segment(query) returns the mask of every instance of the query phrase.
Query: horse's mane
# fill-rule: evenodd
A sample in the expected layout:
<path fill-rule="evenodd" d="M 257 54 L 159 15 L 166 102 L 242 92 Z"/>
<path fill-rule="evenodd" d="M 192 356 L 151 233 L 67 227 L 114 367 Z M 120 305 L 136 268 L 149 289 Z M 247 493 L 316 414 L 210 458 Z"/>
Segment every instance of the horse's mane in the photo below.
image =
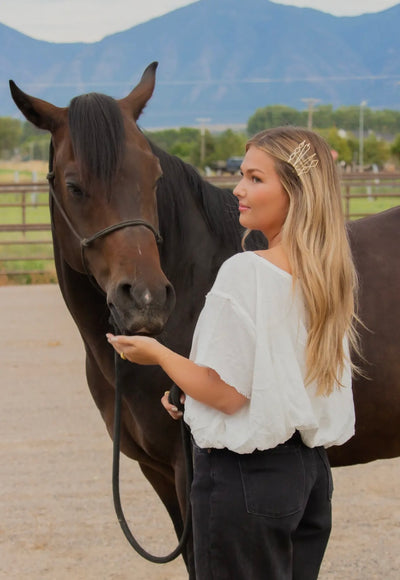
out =
<path fill-rule="evenodd" d="M 148 140 L 154 154 L 159 158 L 164 177 L 160 179 L 158 201 L 160 217 L 167 223 L 175 223 L 178 227 L 182 237 L 185 222 L 189 222 L 187 213 L 190 208 L 190 204 L 194 201 L 205 220 L 211 233 L 215 235 L 224 246 L 233 247 L 236 252 L 240 251 L 242 230 L 238 222 L 238 204 L 231 191 L 218 188 L 202 178 L 195 168 L 175 156 L 168 154 Z M 177 219 L 182 219 L 182 224 L 176 224 Z"/>
<path fill-rule="evenodd" d="M 106 95 L 97 93 L 90 93 L 75 97 L 71 100 L 68 111 L 69 128 L 75 157 L 78 163 L 83 184 L 89 179 L 95 177 L 109 189 L 113 177 L 119 168 L 125 145 L 125 135 L 122 115 L 117 103 L 114 99 Z"/>

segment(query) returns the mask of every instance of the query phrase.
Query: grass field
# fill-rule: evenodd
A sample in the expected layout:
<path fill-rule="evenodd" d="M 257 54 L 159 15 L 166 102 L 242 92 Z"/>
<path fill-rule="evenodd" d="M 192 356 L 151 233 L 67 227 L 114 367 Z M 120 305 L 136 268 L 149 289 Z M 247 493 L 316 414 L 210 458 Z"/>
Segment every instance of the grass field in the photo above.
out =
<path fill-rule="evenodd" d="M 0 231 L 0 284 L 20 283 L 55 282 L 56 278 L 52 256 L 51 231 Z M 28 192 L 24 194 L 20 192 L 0 194 L 0 227 L 12 224 L 21 224 L 50 224 L 50 218 L 48 204 L 48 193 Z M 390 208 L 400 204 L 400 182 L 397 186 L 380 184 L 367 187 L 355 187 L 351 189 L 352 195 L 361 195 L 364 197 L 349 200 L 350 218 L 353 219 L 361 214 L 374 214 Z M 47 162 L 33 161 L 16 164 L 9 162 L 0 162 L 0 183 L 14 183 L 18 172 L 18 183 L 32 183 L 33 172 L 39 182 L 45 181 L 47 170 Z M 385 198 L 375 197 L 380 193 L 396 193 L 397 197 Z"/>
<path fill-rule="evenodd" d="M 350 219 L 357 219 L 360 215 L 369 214 L 375 214 L 385 210 L 396 206 L 400 204 L 400 191 L 397 197 L 385 198 L 374 197 L 373 192 L 369 197 L 365 192 L 365 198 L 359 199 L 358 198 L 350 200 Z"/>
<path fill-rule="evenodd" d="M 44 161 L 31 160 L 33 161 L 20 162 L 6 161 L 0 161 L 0 183 L 13 183 L 17 182 L 22 183 L 28 183 L 36 180 L 41 181 L 45 181 L 48 170 L 48 163 Z"/>

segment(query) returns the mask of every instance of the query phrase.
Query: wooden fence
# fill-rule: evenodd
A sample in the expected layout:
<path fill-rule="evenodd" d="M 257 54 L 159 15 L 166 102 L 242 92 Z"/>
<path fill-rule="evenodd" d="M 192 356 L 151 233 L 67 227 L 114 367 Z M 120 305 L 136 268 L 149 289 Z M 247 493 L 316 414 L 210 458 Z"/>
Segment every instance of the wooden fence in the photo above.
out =
<path fill-rule="evenodd" d="M 48 182 L 38 182 L 36 183 L 16 183 L 0 184 L 0 274 L 12 280 L 24 275 L 29 282 L 29 276 L 54 272 L 54 266 L 51 242 L 51 231 L 48 207 Z M 341 181 L 345 215 L 348 220 L 355 219 L 372 214 L 392 206 L 400 204 L 400 173 L 365 173 L 341 174 Z M 220 175 L 205 178 L 219 187 L 233 189 L 240 176 Z"/>
<path fill-rule="evenodd" d="M 31 183 L 8 183 L 0 184 L 0 276 L 5 276 L 12 280 L 24 276 L 28 281 L 32 275 L 41 275 L 55 272 L 52 248 L 51 230 L 48 206 L 48 182 L 33 182 Z"/>

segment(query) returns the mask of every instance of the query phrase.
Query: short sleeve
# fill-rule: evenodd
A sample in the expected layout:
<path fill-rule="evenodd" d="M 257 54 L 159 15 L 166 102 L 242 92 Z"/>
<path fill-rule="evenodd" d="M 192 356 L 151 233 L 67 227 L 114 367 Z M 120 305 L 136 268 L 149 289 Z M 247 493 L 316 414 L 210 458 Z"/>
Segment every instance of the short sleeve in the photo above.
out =
<path fill-rule="evenodd" d="M 250 398 L 252 389 L 256 340 L 255 328 L 253 322 L 245 310 L 231 297 L 218 292 L 214 292 L 207 295 L 206 302 L 198 321 L 194 335 L 190 358 L 198 365 L 210 368 L 216 371 L 221 379 L 246 397 Z"/>

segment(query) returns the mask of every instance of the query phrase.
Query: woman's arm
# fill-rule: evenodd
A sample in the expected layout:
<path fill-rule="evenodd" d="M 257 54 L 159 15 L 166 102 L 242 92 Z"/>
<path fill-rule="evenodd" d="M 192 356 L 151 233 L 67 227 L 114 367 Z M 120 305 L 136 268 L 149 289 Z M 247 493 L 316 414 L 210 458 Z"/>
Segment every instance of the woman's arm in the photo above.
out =
<path fill-rule="evenodd" d="M 227 414 L 232 414 L 239 410 L 248 400 L 245 396 L 241 395 L 235 388 L 225 383 L 213 369 L 200 366 L 162 345 L 153 338 L 138 336 L 114 336 L 108 333 L 107 338 L 117 352 L 124 355 L 129 361 L 146 365 L 160 365 L 172 381 L 180 387 L 183 392 L 196 400 Z"/>

